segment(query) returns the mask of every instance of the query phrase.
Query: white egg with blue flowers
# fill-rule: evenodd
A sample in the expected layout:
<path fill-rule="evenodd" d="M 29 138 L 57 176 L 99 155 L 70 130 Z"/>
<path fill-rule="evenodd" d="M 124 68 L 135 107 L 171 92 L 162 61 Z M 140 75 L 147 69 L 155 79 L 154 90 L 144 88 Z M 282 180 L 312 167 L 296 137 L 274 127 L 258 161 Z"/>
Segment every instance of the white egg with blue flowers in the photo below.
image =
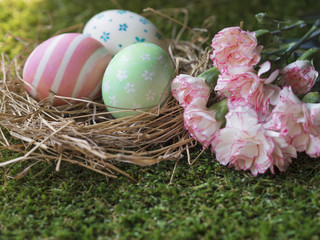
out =
<path fill-rule="evenodd" d="M 106 48 L 111 55 L 114 55 L 126 47 L 132 44 L 140 42 L 146 42 L 155 44 L 161 47 L 165 50 L 167 50 L 167 46 L 160 32 L 155 25 L 146 18 L 136 13 L 126 10 L 108 10 L 100 13 L 94 16 L 88 21 L 83 30 L 83 34 L 94 38 L 102 43 Z"/>

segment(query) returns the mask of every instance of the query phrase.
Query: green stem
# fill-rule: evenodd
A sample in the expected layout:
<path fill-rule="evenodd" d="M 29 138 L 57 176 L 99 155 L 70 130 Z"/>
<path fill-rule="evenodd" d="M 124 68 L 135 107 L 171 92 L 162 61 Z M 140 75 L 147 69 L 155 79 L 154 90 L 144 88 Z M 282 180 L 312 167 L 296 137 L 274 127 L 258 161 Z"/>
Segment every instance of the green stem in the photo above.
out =
<path fill-rule="evenodd" d="M 218 77 L 220 73 L 218 69 L 214 67 L 213 67 L 198 75 L 199 78 L 204 78 L 207 85 L 212 89 L 214 89 L 217 83 Z"/>
<path fill-rule="evenodd" d="M 227 99 L 226 98 L 220 101 L 215 103 L 208 108 L 210 110 L 212 110 L 216 112 L 216 113 L 215 117 L 217 121 L 226 123 L 225 115 L 228 113 L 227 103 Z"/>
<path fill-rule="evenodd" d="M 296 44 L 288 48 L 283 54 L 283 56 L 289 56 L 296 50 L 300 47 L 300 45 L 304 43 L 310 36 L 310 35 L 318 29 L 320 23 L 320 19 L 318 19 L 305 35 L 298 41 L 297 40 Z M 320 35 L 320 32 L 319 33 Z"/>
<path fill-rule="evenodd" d="M 314 59 L 314 58 L 319 56 L 320 50 L 319 48 L 311 48 L 309 49 L 300 56 L 297 60 L 310 60 Z"/>
<path fill-rule="evenodd" d="M 284 27 L 278 30 L 272 31 L 271 34 L 274 35 L 278 35 L 284 31 L 288 31 L 294 29 L 298 27 L 298 28 L 302 28 L 306 26 L 307 24 L 302 20 L 300 20 L 296 22 L 295 23 Z"/>
<path fill-rule="evenodd" d="M 266 55 L 269 56 L 276 55 L 278 56 L 282 54 L 287 50 L 285 49 L 291 48 L 294 44 L 295 46 L 296 42 L 292 42 L 290 43 L 281 45 L 281 47 L 280 48 L 269 52 L 265 52 Z"/>

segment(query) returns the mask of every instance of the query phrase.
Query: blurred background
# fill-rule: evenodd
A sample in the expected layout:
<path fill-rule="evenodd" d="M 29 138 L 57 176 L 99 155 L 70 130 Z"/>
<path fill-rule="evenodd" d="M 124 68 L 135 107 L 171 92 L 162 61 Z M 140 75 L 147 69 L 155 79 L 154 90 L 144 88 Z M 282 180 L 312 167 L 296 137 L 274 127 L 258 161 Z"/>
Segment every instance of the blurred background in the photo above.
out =
<path fill-rule="evenodd" d="M 20 53 L 24 49 L 27 42 L 34 41 L 40 42 L 45 40 L 53 35 L 62 32 L 81 32 L 84 25 L 92 16 L 102 11 L 110 9 L 126 9 L 143 15 L 150 19 L 163 33 L 168 38 L 172 37 L 172 23 L 169 19 L 149 11 L 143 12 L 147 8 L 152 8 L 161 12 L 181 22 L 187 22 L 187 25 L 192 28 L 206 28 L 212 36 L 218 31 L 225 27 L 239 25 L 242 20 L 244 24 L 244 29 L 253 30 L 257 29 L 257 22 L 254 15 L 261 12 L 267 13 L 270 17 L 281 20 L 294 20 L 299 18 L 308 16 L 309 18 L 320 14 L 320 2 L 308 0 L 270 0 L 266 1 L 254 0 L 191 0 L 187 1 L 183 0 L 135 0 L 131 1 L 121 0 L 97 0 L 93 1 L 83 0 L 0 0 L 0 52 L 4 51 L 12 57 Z M 186 39 L 189 36 L 181 36 Z"/>

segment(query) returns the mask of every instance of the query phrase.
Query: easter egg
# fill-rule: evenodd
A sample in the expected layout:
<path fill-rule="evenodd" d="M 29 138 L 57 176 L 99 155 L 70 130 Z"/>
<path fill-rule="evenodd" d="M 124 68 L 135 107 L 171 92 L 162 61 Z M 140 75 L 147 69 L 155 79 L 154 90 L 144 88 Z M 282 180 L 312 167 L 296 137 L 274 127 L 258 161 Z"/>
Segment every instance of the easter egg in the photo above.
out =
<path fill-rule="evenodd" d="M 50 38 L 36 47 L 27 59 L 23 71 L 23 77 L 27 89 L 33 97 L 39 100 L 45 99 L 50 95 L 50 91 L 60 96 L 78 98 L 85 98 L 92 99 L 101 93 L 101 85 L 103 76 L 106 68 L 112 57 L 100 42 L 83 34 L 75 33 L 66 33 Z M 67 103 L 62 100 L 55 99 L 52 105 L 61 105 Z"/>
<path fill-rule="evenodd" d="M 125 10 L 107 10 L 96 15 L 89 20 L 85 26 L 83 30 L 83 34 L 90 36 L 100 41 L 107 49 L 110 53 L 114 55 L 124 48 L 134 43 L 141 42 L 148 42 L 153 43 L 165 49 L 167 48 L 165 41 L 162 38 L 162 36 L 156 26 L 144 17 L 138 14 Z"/>
<path fill-rule="evenodd" d="M 137 114 L 138 112 L 131 110 L 134 109 L 145 111 L 149 110 L 161 103 L 170 95 L 170 85 L 174 69 L 173 65 L 169 56 L 163 49 L 156 45 L 151 43 L 136 43 L 125 48 L 115 55 L 108 66 L 104 75 L 102 85 L 102 94 L 103 100 L 108 110 L 115 118 L 119 118 Z M 124 109 L 131 109 L 128 111 L 121 111 Z"/>

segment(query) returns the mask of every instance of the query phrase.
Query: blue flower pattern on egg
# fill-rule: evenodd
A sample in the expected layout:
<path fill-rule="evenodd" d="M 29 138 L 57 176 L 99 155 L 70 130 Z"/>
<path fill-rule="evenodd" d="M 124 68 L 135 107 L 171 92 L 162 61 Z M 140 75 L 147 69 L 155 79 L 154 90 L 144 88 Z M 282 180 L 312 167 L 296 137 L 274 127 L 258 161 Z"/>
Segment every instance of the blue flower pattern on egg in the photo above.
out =
<path fill-rule="evenodd" d="M 149 23 L 149 21 L 145 18 L 140 18 L 140 20 L 139 21 L 143 23 L 145 25 Z"/>
<path fill-rule="evenodd" d="M 108 39 L 110 39 L 110 33 L 103 32 L 103 36 L 102 34 L 100 38 L 105 42 L 107 42 Z"/>
<path fill-rule="evenodd" d="M 135 13 L 125 10 L 109 10 L 102 13 L 96 15 L 92 22 L 89 23 L 84 31 L 84 33 L 98 40 L 107 47 L 111 54 L 115 54 L 122 49 L 133 43 L 148 42 L 154 43 L 160 46 L 163 39 L 158 29 L 146 18 Z"/>
<path fill-rule="evenodd" d="M 104 40 L 105 43 L 109 38 L 110 40 L 110 33 L 103 32 L 103 34 L 100 38 Z M 119 31 L 126 31 L 128 27 L 129 26 L 125 23 L 119 25 Z M 143 24 L 145 25 L 149 23 L 149 21 L 145 18 L 140 18 L 139 21 Z M 145 42 L 145 38 L 139 38 L 138 36 L 136 37 L 135 38 L 136 42 Z M 160 41 L 162 38 L 161 34 L 158 32 L 155 35 Z M 118 14 L 124 14 L 127 12 L 124 10 L 120 10 L 119 9 Z M 99 18 L 103 18 L 103 14 L 99 14 L 98 17 Z M 119 44 L 118 47 L 121 48 L 122 46 L 122 44 Z M 148 32 L 145 28 L 144 31 L 146 33 Z M 112 19 L 108 20 L 111 21 L 112 21 Z"/>
<path fill-rule="evenodd" d="M 104 16 L 104 14 L 102 13 L 97 15 L 97 19 L 102 19 Z"/>
<path fill-rule="evenodd" d="M 124 24 L 120 24 L 119 29 L 119 31 L 126 31 L 128 27 L 128 26 L 125 22 Z"/>
<path fill-rule="evenodd" d="M 137 37 L 135 38 L 136 42 L 144 42 L 145 40 L 145 38 L 141 38 Z"/>
<path fill-rule="evenodd" d="M 128 11 L 124 10 L 119 10 L 117 11 L 119 15 L 120 13 L 121 15 L 126 13 Z"/>

